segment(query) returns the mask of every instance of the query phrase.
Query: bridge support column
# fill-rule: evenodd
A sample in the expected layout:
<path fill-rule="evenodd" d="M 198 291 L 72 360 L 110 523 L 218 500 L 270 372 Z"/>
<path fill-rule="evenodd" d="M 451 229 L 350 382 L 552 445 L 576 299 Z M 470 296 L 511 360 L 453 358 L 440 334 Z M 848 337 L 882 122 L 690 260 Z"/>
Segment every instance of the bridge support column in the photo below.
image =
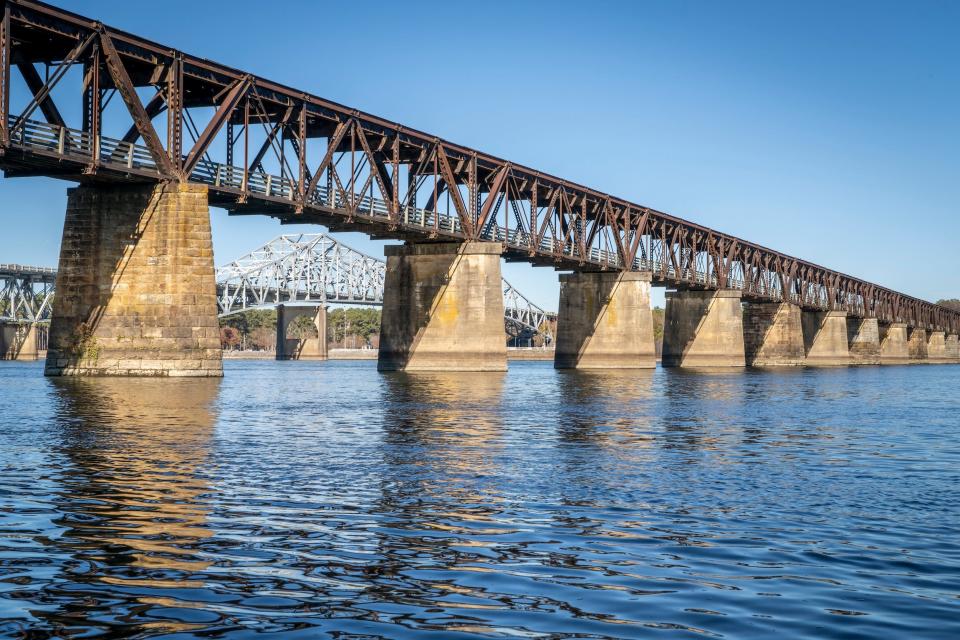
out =
<path fill-rule="evenodd" d="M 812 366 L 845 366 L 850 364 L 846 317 L 846 312 L 840 311 L 823 312 L 819 311 L 803 311 L 802 316 L 803 337 L 806 354 L 805 364 Z"/>
<path fill-rule="evenodd" d="M 281 304 L 276 307 L 277 315 L 276 340 L 276 360 L 326 360 L 328 356 L 327 335 L 327 310 L 325 306 L 290 306 Z M 287 337 L 287 332 L 291 324 L 300 317 L 311 317 L 318 336 L 317 338 L 309 338 L 303 339 Z"/>
<path fill-rule="evenodd" d="M 927 356 L 930 363 L 943 363 L 947 362 L 946 345 L 946 336 L 944 331 L 930 331 L 927 340 Z"/>
<path fill-rule="evenodd" d="M 222 376 L 222 366 L 209 212 L 206 188 L 188 185 L 163 184 L 150 186 L 100 186 L 69 189 L 45 373 L 51 375 L 170 376 Z"/>
<path fill-rule="evenodd" d="M 909 328 L 907 336 L 907 346 L 910 363 L 928 363 L 927 342 L 927 333 L 925 329 L 917 328 Z"/>
<path fill-rule="evenodd" d="M 37 328 L 35 324 L 8 324 L 0 326 L 0 360 L 33 361 L 39 359 L 39 352 L 37 346 Z"/>
<path fill-rule="evenodd" d="M 801 321 L 801 311 L 799 306 L 787 303 L 747 303 L 744 308 L 743 324 L 745 356 L 747 365 L 758 367 L 785 366 L 798 366 L 804 363 L 805 355 Z"/>
<path fill-rule="evenodd" d="M 907 325 L 903 323 L 880 324 L 881 352 L 880 363 L 884 365 L 891 364 L 905 364 L 909 362 L 909 353 L 907 343 Z"/>
<path fill-rule="evenodd" d="M 948 334 L 945 338 L 945 357 L 947 362 L 954 363 L 960 363 L 960 337 L 956 334 Z"/>
<path fill-rule="evenodd" d="M 559 369 L 622 369 L 653 368 L 657 365 L 650 300 L 651 275 L 647 272 L 583 272 L 560 275 L 561 287 L 554 366 Z"/>
<path fill-rule="evenodd" d="M 880 364 L 881 353 L 879 325 L 876 318 L 859 318 L 847 317 L 847 335 L 850 363 L 856 365 L 873 365 Z"/>
<path fill-rule="evenodd" d="M 743 316 L 740 291 L 730 290 L 714 291 L 672 291 L 666 293 L 666 303 L 662 363 L 663 367 L 742 367 L 746 364 L 744 345 Z"/>
<path fill-rule="evenodd" d="M 379 371 L 409 370 L 482 371 L 503 371 L 507 369 L 503 298 L 500 263 L 501 243 L 466 242 L 464 243 L 424 243 L 385 247 L 387 260 L 378 362 Z"/>

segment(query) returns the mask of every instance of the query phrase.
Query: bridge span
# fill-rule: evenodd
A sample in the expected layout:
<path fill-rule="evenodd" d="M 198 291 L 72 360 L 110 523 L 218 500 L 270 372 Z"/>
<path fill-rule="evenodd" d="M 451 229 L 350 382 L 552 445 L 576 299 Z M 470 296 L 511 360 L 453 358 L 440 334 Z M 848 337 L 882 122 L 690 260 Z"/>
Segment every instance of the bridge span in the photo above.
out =
<path fill-rule="evenodd" d="M 504 369 L 499 256 L 570 271 L 561 278 L 557 367 L 653 367 L 650 285 L 668 286 L 663 362 L 668 367 L 874 363 L 956 359 L 960 314 L 913 297 L 289 87 L 273 81 L 167 47 L 35 0 L 6 0 L 0 27 L 0 165 L 8 176 L 54 176 L 80 183 L 68 196 L 58 297 L 47 374 L 220 375 L 208 206 L 220 206 L 237 215 L 258 214 L 405 241 L 404 247 L 388 247 L 379 367 L 383 369 Z"/>

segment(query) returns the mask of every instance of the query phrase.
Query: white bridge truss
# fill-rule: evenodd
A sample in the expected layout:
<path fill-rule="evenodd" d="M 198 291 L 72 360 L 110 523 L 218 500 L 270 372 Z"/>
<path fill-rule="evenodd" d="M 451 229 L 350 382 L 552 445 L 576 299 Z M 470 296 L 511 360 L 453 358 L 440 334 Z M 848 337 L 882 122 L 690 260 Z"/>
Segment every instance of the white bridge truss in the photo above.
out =
<path fill-rule="evenodd" d="M 357 251 L 324 234 L 283 234 L 237 260 L 217 269 L 216 276 L 219 315 L 226 316 L 252 309 L 269 308 L 278 304 L 315 303 L 382 306 L 386 262 Z M 56 269 L 0 264 L 0 322 L 28 323 L 49 320 L 53 298 Z M 531 339 L 540 333 L 548 344 L 553 341 L 552 328 L 556 316 L 535 305 L 507 281 L 503 280 L 505 327 L 509 336 L 523 340 Z"/>
<path fill-rule="evenodd" d="M 247 255 L 217 269 L 219 315 L 225 316 L 251 309 L 271 307 L 280 304 L 317 302 L 380 306 L 383 302 L 383 291 L 386 266 L 385 262 L 357 251 L 324 234 L 283 234 Z M 552 341 L 551 322 L 555 317 L 530 301 L 507 281 L 503 280 L 505 327 L 509 336 L 526 339 L 542 333 L 547 341 Z"/>

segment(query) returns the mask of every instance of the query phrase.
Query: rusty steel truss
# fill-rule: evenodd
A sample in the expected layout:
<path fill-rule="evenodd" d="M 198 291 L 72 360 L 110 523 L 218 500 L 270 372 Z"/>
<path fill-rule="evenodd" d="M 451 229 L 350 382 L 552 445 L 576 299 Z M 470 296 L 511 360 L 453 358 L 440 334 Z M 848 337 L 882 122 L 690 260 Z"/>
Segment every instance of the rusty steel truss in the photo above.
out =
<path fill-rule="evenodd" d="M 336 230 L 362 231 L 376 237 L 415 240 L 483 240 L 501 242 L 507 259 L 576 270 L 644 270 L 652 272 L 654 283 L 679 288 L 740 290 L 747 301 L 787 301 L 811 310 L 842 310 L 851 315 L 957 333 L 960 329 L 959 313 L 702 226 L 433 136 L 289 87 L 104 26 L 102 23 L 32 0 L 6 0 L 0 27 L 0 165 L 8 176 L 45 175 L 88 183 L 186 181 L 208 185 L 211 203 L 237 214 L 267 214 L 288 222 L 317 222 Z"/>

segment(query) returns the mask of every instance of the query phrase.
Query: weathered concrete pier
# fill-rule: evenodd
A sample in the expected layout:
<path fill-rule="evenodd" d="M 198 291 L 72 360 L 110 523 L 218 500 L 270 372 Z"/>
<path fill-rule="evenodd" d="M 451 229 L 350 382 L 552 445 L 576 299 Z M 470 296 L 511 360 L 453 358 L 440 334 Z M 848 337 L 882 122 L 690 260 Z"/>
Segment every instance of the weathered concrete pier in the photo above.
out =
<path fill-rule="evenodd" d="M 277 316 L 275 356 L 277 360 L 326 360 L 328 356 L 327 329 L 327 309 L 325 305 L 301 305 L 293 306 L 281 304 L 276 307 Z M 300 317 L 310 317 L 317 337 L 302 338 L 288 337 L 288 331 L 291 325 Z"/>
<path fill-rule="evenodd" d="M 560 275 L 561 288 L 558 321 L 558 334 L 554 363 L 556 368 L 601 369 L 653 368 L 656 364 L 656 352 L 650 296 L 651 274 L 642 272 L 582 272 Z"/>
<path fill-rule="evenodd" d="M 380 371 L 424 371 L 437 370 L 460 371 L 504 371 L 507 367 L 500 261 L 501 244 L 486 242 L 459 243 L 414 243 L 386 248 L 387 262 L 378 364 Z"/>
<path fill-rule="evenodd" d="M 201 185 L 161 184 L 154 186 L 118 185 L 74 188 L 69 191 L 45 371 L 46 375 L 191 376 L 221 376 L 222 369 L 207 188 Z"/>
<path fill-rule="evenodd" d="M 693 368 L 716 367 L 742 367 L 746 365 L 741 292 L 732 290 L 703 291 L 695 290 L 667 291 L 666 302 L 662 362 L 664 367 L 686 367 Z"/>

